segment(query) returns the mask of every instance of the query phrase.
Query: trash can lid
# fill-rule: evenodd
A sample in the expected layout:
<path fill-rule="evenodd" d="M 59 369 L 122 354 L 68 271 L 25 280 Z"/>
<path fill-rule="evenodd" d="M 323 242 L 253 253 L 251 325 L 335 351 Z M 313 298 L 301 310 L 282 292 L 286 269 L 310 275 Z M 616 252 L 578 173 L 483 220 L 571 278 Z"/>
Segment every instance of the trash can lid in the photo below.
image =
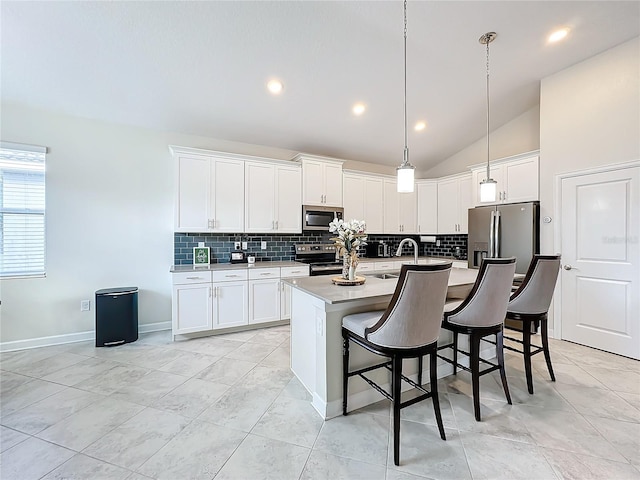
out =
<path fill-rule="evenodd" d="M 135 293 L 138 291 L 138 287 L 118 287 L 114 288 L 110 288 L 97 290 L 95 293 L 97 295 L 107 295 L 122 294 Z"/>

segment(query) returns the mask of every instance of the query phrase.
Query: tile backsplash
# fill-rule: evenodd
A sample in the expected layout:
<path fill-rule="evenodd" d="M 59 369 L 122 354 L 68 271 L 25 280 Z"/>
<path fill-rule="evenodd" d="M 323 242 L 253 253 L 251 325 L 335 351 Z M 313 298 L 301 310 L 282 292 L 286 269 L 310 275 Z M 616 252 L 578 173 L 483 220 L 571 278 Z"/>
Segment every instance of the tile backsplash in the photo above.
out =
<path fill-rule="evenodd" d="M 295 256 L 294 243 L 331 243 L 332 234 L 259 235 L 236 234 L 196 233 L 174 233 L 174 265 L 193 265 L 193 247 L 197 247 L 199 242 L 203 242 L 210 250 L 211 263 L 228 263 L 236 241 L 247 242 L 246 253 L 254 255 L 257 261 L 286 261 L 293 260 Z M 439 241 L 439 246 L 435 243 L 420 243 L 420 255 L 466 258 L 467 250 L 467 235 L 437 235 L 435 240 Z M 368 236 L 370 241 L 383 241 L 390 244 L 393 253 L 403 238 L 409 237 L 419 242 L 419 236 L 403 235 L 372 235 Z M 408 244 L 403 247 L 403 254 L 413 255 L 412 245 Z M 262 241 L 267 242 L 267 249 L 262 251 L 261 246 Z M 456 256 L 456 246 L 460 253 Z"/>

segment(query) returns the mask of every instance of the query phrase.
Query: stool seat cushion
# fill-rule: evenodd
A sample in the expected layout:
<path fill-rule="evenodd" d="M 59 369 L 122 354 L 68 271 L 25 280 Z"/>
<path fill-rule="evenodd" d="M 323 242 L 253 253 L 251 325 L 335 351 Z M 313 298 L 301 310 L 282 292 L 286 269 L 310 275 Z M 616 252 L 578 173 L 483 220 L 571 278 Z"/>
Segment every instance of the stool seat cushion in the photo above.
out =
<path fill-rule="evenodd" d="M 461 305 L 464 300 L 447 300 L 444 306 L 444 312 L 449 312 Z"/>
<path fill-rule="evenodd" d="M 365 339 L 365 329 L 371 327 L 377 323 L 385 312 L 385 310 L 379 310 L 377 311 L 370 311 L 348 315 L 343 318 L 342 326 L 351 332 Z"/>

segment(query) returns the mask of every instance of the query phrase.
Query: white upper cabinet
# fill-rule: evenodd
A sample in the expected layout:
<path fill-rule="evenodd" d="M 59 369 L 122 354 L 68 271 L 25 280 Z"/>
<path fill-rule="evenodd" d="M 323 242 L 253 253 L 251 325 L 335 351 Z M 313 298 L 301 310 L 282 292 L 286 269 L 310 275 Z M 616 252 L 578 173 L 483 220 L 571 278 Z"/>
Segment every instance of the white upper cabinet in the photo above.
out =
<path fill-rule="evenodd" d="M 257 233 L 268 233 L 272 232 L 289 233 L 301 233 L 301 168 L 295 164 L 291 166 L 259 162 L 246 162 L 245 173 L 246 198 L 245 205 L 245 221 L 244 232 Z"/>
<path fill-rule="evenodd" d="M 438 180 L 437 187 L 437 214 L 438 234 L 466 234 L 468 231 L 468 210 L 471 206 L 471 174 L 465 174 Z"/>
<path fill-rule="evenodd" d="M 240 232 L 244 226 L 244 161 L 236 159 L 198 153 L 185 152 L 174 148 L 174 154 L 176 165 L 176 184 L 175 231 L 186 232 Z"/>
<path fill-rule="evenodd" d="M 539 199 L 539 157 L 537 153 L 529 153 L 506 159 L 490 162 L 490 175 L 497 183 L 497 194 L 495 202 L 480 202 L 480 182 L 486 178 L 486 165 L 472 168 L 473 180 L 472 187 L 474 206 L 493 204 L 525 202 Z"/>
<path fill-rule="evenodd" d="M 384 178 L 384 234 L 413 234 L 417 232 L 416 220 L 417 216 L 416 207 L 417 207 L 416 192 L 406 193 L 397 193 L 396 179 Z"/>
<path fill-rule="evenodd" d="M 417 232 L 423 234 L 434 234 L 438 233 L 438 186 L 437 181 L 433 180 L 416 180 L 417 206 Z"/>
<path fill-rule="evenodd" d="M 367 233 L 380 234 L 384 232 L 383 213 L 384 215 L 383 180 L 381 177 L 376 177 L 352 173 L 345 173 L 343 176 L 343 186 L 344 216 L 345 220 L 357 219 L 366 221 Z"/>
<path fill-rule="evenodd" d="M 308 205 L 334 206 L 343 207 L 342 188 L 342 162 L 304 154 L 296 157 L 302 164 L 303 188 L 303 204 Z"/>

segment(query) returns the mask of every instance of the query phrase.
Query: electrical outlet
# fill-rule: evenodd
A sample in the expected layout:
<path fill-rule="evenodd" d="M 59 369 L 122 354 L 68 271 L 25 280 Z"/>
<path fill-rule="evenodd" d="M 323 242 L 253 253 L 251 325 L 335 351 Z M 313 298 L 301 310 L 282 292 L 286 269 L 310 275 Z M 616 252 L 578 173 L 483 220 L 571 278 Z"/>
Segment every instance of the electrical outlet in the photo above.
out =
<path fill-rule="evenodd" d="M 241 242 L 234 242 L 234 249 L 236 250 L 240 250 L 241 248 Z"/>
<path fill-rule="evenodd" d="M 266 250 L 267 248 L 267 243 L 266 241 L 262 241 L 261 244 L 261 248 L 262 250 Z"/>
<path fill-rule="evenodd" d="M 242 248 L 243 250 L 247 250 L 248 248 L 248 242 L 244 241 L 242 243 Z"/>
<path fill-rule="evenodd" d="M 81 302 L 80 311 L 90 311 L 90 300 L 82 300 Z"/>
<path fill-rule="evenodd" d="M 440 247 L 440 240 L 436 240 L 436 246 L 439 247 Z"/>

